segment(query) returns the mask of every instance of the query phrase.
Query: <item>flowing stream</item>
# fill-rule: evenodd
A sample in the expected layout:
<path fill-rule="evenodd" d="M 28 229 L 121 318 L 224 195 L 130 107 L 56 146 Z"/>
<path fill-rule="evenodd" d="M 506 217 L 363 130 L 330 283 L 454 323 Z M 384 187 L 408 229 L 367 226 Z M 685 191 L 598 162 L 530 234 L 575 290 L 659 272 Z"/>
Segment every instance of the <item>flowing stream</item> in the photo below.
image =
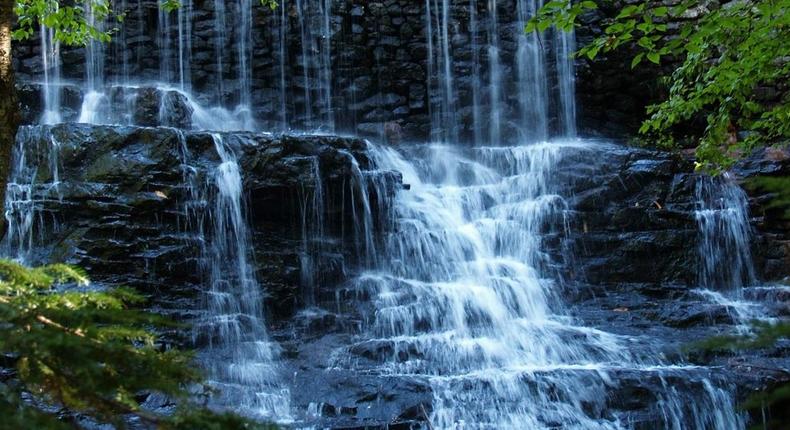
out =
<path fill-rule="evenodd" d="M 666 429 L 741 429 L 746 426 L 726 383 L 704 368 L 670 362 L 643 339 L 613 334 L 589 327 L 573 317 L 563 299 L 565 266 L 573 251 L 550 244 L 564 241 L 573 211 L 568 190 L 554 178 L 559 164 L 567 156 L 604 157 L 597 144 L 576 138 L 575 71 L 570 55 L 575 49 L 574 33 L 554 33 L 547 47 L 535 34 L 506 35 L 519 28 L 543 5 L 541 0 L 516 0 L 514 23 L 497 0 L 464 2 L 469 22 L 459 26 L 452 0 L 419 1 L 425 33 L 425 83 L 432 144 L 394 148 L 373 144 L 368 148 L 379 169 L 400 171 L 409 189 L 399 191 L 393 205 L 395 227 L 383 237 L 376 236 L 367 189 L 373 185 L 351 154 L 352 200 L 357 261 L 347 288 L 370 300 L 372 308 L 349 345 L 333 350 L 326 367 L 377 375 L 426 379 L 432 389 L 433 407 L 426 415 L 434 429 L 629 429 L 640 425 L 640 418 L 611 408 L 611 394 L 641 380 L 658 381 L 651 412 Z M 181 132 L 184 182 L 191 196 L 184 204 L 187 224 L 199 243 L 203 285 L 193 336 L 211 385 L 220 391 L 209 403 L 218 409 L 233 409 L 252 417 L 287 422 L 298 420 L 279 358 L 279 346 L 268 335 L 264 310 L 265 288 L 254 274 L 242 171 L 237 156 L 240 134 L 218 131 L 260 130 L 256 109 L 256 74 L 252 72 L 257 50 L 255 1 L 210 1 L 214 36 L 208 50 L 216 67 L 210 94 L 194 93 L 192 64 L 198 42 L 193 36 L 196 3 L 187 0 L 175 15 L 158 9 L 156 48 L 160 54 L 159 74 L 153 79 L 133 73 L 135 58 L 125 51 L 120 58 L 110 58 L 102 43 L 91 43 L 86 49 L 82 104 L 77 122 L 133 125 L 137 90 L 148 84 L 160 94 L 160 118 L 172 117 L 172 97 L 185 100 L 193 129 L 209 131 L 218 162 L 202 175 Z M 336 131 L 339 107 L 333 86 L 335 75 L 334 2 L 327 0 L 284 0 L 273 14 L 271 78 L 278 86 L 265 100 L 277 106 L 276 128 Z M 700 233 L 699 296 L 734 309 L 742 323 L 760 316 L 740 301 L 743 290 L 757 283 L 749 248 L 750 229 L 744 192 L 728 180 L 699 181 L 697 220 Z M 50 134 L 38 160 L 27 159 L 18 147 L 6 200 L 9 233 L 5 242 L 6 254 L 24 260 L 34 251 L 35 224 L 44 222 L 40 202 L 30 200 L 33 187 L 46 188 L 51 199 L 58 199 L 58 142 Z M 322 254 L 324 195 L 317 160 L 312 160 L 311 191 L 302 195 L 301 273 L 307 307 L 320 306 L 314 273 Z M 41 28 L 43 125 L 62 121 L 60 48 L 51 31 Z M 41 140 L 48 128 L 32 126 L 21 129 L 17 144 Z M 105 62 L 123 61 L 123 75 L 107 79 Z M 54 175 L 43 183 L 36 176 L 36 166 L 48 162 Z M 454 38 L 469 40 L 470 52 L 458 52 Z M 142 13 L 141 0 L 122 2 Z M 460 118 L 469 116 L 472 130 L 464 130 Z M 509 45 L 517 47 L 513 59 L 503 54 Z M 119 90 L 125 103 L 111 105 Z M 458 57 L 470 58 L 471 63 L 459 67 Z"/>
<path fill-rule="evenodd" d="M 596 148 L 578 139 L 508 147 L 480 147 L 465 151 L 449 145 L 433 145 L 415 158 L 385 147 L 375 149 L 381 167 L 402 171 L 411 191 L 401 193 L 395 204 L 397 228 L 387 239 L 376 264 L 351 283 L 361 296 L 371 296 L 375 310 L 358 342 L 334 355 L 331 366 L 385 374 L 429 378 L 434 395 L 434 409 L 429 417 L 434 428 L 622 429 L 634 426 L 630 417 L 613 414 L 607 406 L 607 393 L 617 388 L 619 377 L 665 380 L 682 375 L 693 386 L 684 390 L 665 382 L 656 406 L 666 428 L 723 429 L 744 427 L 728 391 L 698 374 L 695 367 L 662 365 L 657 352 L 636 348 L 639 339 L 618 336 L 584 326 L 569 315 L 561 298 L 561 277 L 556 269 L 560 264 L 545 246 L 550 236 L 563 236 L 569 209 L 561 186 L 552 180 L 552 172 L 563 157 L 581 152 L 596 156 Z"/>

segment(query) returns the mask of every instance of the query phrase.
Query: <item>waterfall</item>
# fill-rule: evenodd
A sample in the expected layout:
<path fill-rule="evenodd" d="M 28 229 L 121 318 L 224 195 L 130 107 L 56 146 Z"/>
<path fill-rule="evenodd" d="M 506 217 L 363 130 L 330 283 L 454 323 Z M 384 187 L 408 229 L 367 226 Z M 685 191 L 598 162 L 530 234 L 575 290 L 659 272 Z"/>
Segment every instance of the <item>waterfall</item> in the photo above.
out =
<path fill-rule="evenodd" d="M 750 250 L 751 228 L 749 222 L 747 197 L 741 188 L 730 178 L 726 176 L 718 178 L 700 177 L 696 185 L 697 209 L 695 213 L 699 231 L 699 276 L 698 283 L 701 288 L 716 291 L 726 291 L 739 295 L 742 288 L 752 285 L 756 282 L 755 271 Z"/>
<path fill-rule="evenodd" d="M 488 140 L 489 144 L 498 145 L 502 144 L 501 139 L 501 123 L 503 114 L 501 107 L 501 89 L 502 73 L 500 61 L 499 34 L 497 0 L 489 0 L 488 4 L 489 20 L 488 40 L 489 82 L 490 111 L 489 124 L 489 133 Z"/>
<path fill-rule="evenodd" d="M 577 138 L 573 33 L 555 32 L 547 39 L 520 31 L 544 0 L 424 0 L 395 17 L 385 15 L 399 3 L 283 0 L 274 15 L 264 17 L 253 0 L 217 1 L 202 12 L 203 1 L 186 0 L 175 14 L 151 6 L 150 17 L 138 0 L 139 34 L 156 29 L 149 46 L 122 49 L 120 78 L 113 79 L 105 48 L 96 41 L 87 46 L 80 122 L 134 124 L 134 96 L 156 94 L 161 122 L 177 109 L 192 113 L 186 126 L 214 133 L 196 133 L 207 146 L 189 148 L 185 132 L 177 130 L 183 165 L 185 231 L 199 248 L 201 283 L 193 334 L 197 355 L 217 393 L 208 406 L 266 420 L 291 421 L 291 379 L 330 374 L 327 382 L 377 384 L 382 380 L 428 381 L 432 408 L 421 411 L 432 429 L 621 429 L 653 425 L 675 429 L 741 429 L 746 425 L 726 382 L 709 368 L 667 362 L 658 341 L 602 331 L 574 317 L 566 299 L 568 231 L 575 215 L 570 192 L 556 176 L 569 158 L 606 157 L 605 150 Z M 294 217 L 293 261 L 302 271 L 283 283 L 301 284 L 304 306 L 323 312 L 330 280 L 322 279 L 326 254 L 343 261 L 344 284 L 336 289 L 339 310 L 343 292 L 352 291 L 356 307 L 330 323 L 338 328 L 318 348 L 300 327 L 275 327 L 301 357 L 285 361 L 266 327 L 265 290 L 255 274 L 255 251 L 247 211 L 240 151 L 254 147 L 248 133 L 215 133 L 263 127 L 335 132 L 348 116 L 342 109 L 359 104 L 353 115 L 385 111 L 381 118 L 428 118 L 414 124 L 433 144 L 390 148 L 370 144 L 371 163 L 359 162 L 350 146 L 330 148 L 343 172 L 321 172 L 322 154 L 290 157 L 301 187 L 296 194 L 302 217 Z M 741 320 L 755 316 L 738 302 L 739 291 L 755 283 L 755 272 L 748 249 L 750 232 L 746 196 L 732 181 L 706 178 L 697 187 L 701 296 L 736 310 Z M 61 146 L 46 126 L 20 129 L 6 201 L 6 254 L 32 261 L 40 232 L 52 226 L 46 206 L 59 197 Z M 51 31 L 42 28 L 44 123 L 60 122 L 62 72 L 59 48 Z M 402 172 L 405 186 L 387 209 L 394 220 L 391 229 L 378 229 L 383 185 L 369 169 Z M 344 68 L 335 63 L 345 47 L 334 36 L 338 28 L 361 40 L 362 62 Z M 642 380 L 657 388 L 637 413 L 616 403 Z M 407 58 L 417 76 L 388 76 L 387 61 Z M 322 354 L 321 369 L 299 367 L 316 351 Z M 121 106 L 108 81 L 133 95 Z M 348 424 L 362 427 L 366 412 L 353 409 Z M 385 119 L 365 119 L 369 130 L 384 128 Z M 392 43 L 408 30 L 417 34 L 407 44 Z M 299 385 L 294 405 L 312 395 Z M 340 238 L 333 237 L 337 215 L 341 218 Z M 312 404 L 308 415 L 320 418 L 321 408 Z M 364 34 L 372 20 L 377 34 Z M 116 40 L 135 45 L 125 33 Z M 300 343 L 316 348 L 303 353 Z M 337 403 L 366 404 L 357 399 Z M 351 87 L 335 88 L 346 79 Z"/>
<path fill-rule="evenodd" d="M 48 227 L 57 228 L 57 219 L 49 217 L 45 209 L 48 203 L 61 200 L 60 186 L 61 182 L 60 177 L 61 166 L 60 157 L 61 145 L 48 126 L 24 126 L 19 128 L 12 154 L 11 168 L 5 196 L 5 217 L 8 228 L 2 244 L 3 255 L 28 264 L 39 263 L 33 256 L 35 250 L 43 238 L 43 233 Z"/>
<path fill-rule="evenodd" d="M 225 0 L 214 0 L 214 20 L 215 42 L 214 50 L 216 69 L 216 97 L 217 103 L 221 105 L 225 97 L 224 70 L 224 52 L 226 44 L 226 17 Z"/>
<path fill-rule="evenodd" d="M 576 50 L 575 35 L 574 31 L 556 31 L 555 38 L 558 47 L 555 52 L 557 56 L 556 60 L 558 72 L 560 113 L 559 115 L 561 135 L 565 137 L 572 137 L 577 134 L 575 92 L 575 76 L 573 55 Z"/>
<path fill-rule="evenodd" d="M 54 30 L 41 25 L 40 31 L 43 73 L 43 91 L 42 89 L 44 108 L 44 112 L 40 120 L 40 124 L 53 124 L 61 122 L 62 118 L 60 112 L 61 73 L 59 51 L 60 47 L 60 43 L 54 40 Z"/>
<path fill-rule="evenodd" d="M 220 134 L 211 134 L 219 161 L 202 184 L 189 166 L 189 152 L 182 134 L 180 134 L 188 185 L 192 196 L 186 206 L 189 222 L 197 234 L 197 239 L 202 247 L 202 262 L 207 284 L 202 296 L 205 303 L 204 313 L 194 324 L 195 341 L 200 348 L 198 357 L 208 370 L 209 384 L 220 391 L 218 395 L 212 396 L 211 405 L 221 409 L 231 409 L 252 417 L 284 419 L 290 415 L 289 391 L 281 386 L 275 362 L 276 345 L 268 340 L 262 306 L 263 296 L 251 263 L 250 235 L 245 216 L 242 174 L 233 149 Z"/>
<path fill-rule="evenodd" d="M 396 227 L 373 263 L 351 283 L 358 297 L 369 297 L 374 310 L 357 342 L 333 355 L 331 367 L 387 375 L 411 375 L 429 380 L 434 397 L 430 420 L 432 428 L 550 429 L 559 426 L 575 429 L 630 429 L 628 420 L 609 411 L 607 392 L 618 385 L 612 376 L 633 371 L 638 379 L 689 379 L 691 387 L 681 388 L 669 382 L 656 396 L 656 415 L 662 417 L 664 428 L 744 428 L 743 418 L 735 412 L 732 396 L 705 377 L 694 376 L 695 367 L 662 365 L 656 352 L 633 353 L 626 338 L 583 326 L 569 316 L 563 304 L 555 262 L 544 239 L 562 233 L 569 208 L 562 189 L 553 179 L 553 172 L 564 157 L 574 154 L 599 155 L 594 146 L 575 141 L 509 147 L 480 147 L 465 151 L 450 145 L 436 145 L 403 154 L 389 148 L 373 149 L 379 167 L 402 172 L 411 190 L 400 192 L 395 203 Z"/>
<path fill-rule="evenodd" d="M 549 133 L 548 116 L 549 108 L 547 82 L 544 53 L 541 45 L 540 36 L 536 33 L 520 33 L 518 37 L 517 65 L 518 75 L 518 91 L 521 114 L 520 119 L 522 124 L 521 135 L 529 139 L 537 141 L 547 140 Z M 523 27 L 542 5 L 542 1 L 534 0 L 519 0 L 518 7 L 519 27 Z"/>
<path fill-rule="evenodd" d="M 109 115 L 109 105 L 107 97 L 104 93 L 104 83 L 105 49 L 103 42 L 95 40 L 89 40 L 86 50 L 85 81 L 85 94 L 80 114 L 77 122 L 95 124 L 107 122 L 107 118 Z M 96 21 L 93 9 L 93 4 L 92 0 L 85 0 L 85 11 L 87 24 L 95 27 L 101 31 L 104 27 L 104 23 Z"/>

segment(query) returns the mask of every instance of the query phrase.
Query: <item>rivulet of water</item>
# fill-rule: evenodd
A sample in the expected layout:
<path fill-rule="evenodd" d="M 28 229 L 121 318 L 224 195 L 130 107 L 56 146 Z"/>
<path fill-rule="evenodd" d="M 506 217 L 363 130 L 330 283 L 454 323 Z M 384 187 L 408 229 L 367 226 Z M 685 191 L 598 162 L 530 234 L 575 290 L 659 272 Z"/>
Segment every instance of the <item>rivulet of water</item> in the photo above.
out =
<path fill-rule="evenodd" d="M 700 177 L 697 183 L 696 194 L 698 207 L 695 213 L 699 230 L 699 285 L 703 288 L 716 291 L 728 291 L 737 293 L 742 288 L 755 283 L 756 279 L 750 248 L 751 227 L 749 223 L 747 198 L 745 192 L 727 175 L 718 178 Z"/>
<path fill-rule="evenodd" d="M 190 226 L 202 248 L 202 263 L 205 281 L 202 294 L 204 305 L 200 318 L 194 322 L 194 337 L 199 349 L 199 361 L 208 369 L 209 385 L 218 390 L 219 394 L 211 397 L 210 405 L 219 409 L 230 409 L 255 418 L 287 420 L 290 415 L 289 390 L 281 385 L 276 363 L 277 345 L 268 340 L 263 309 L 263 293 L 254 273 L 251 260 L 250 233 L 246 221 L 242 174 L 232 145 L 221 134 L 211 134 L 219 161 L 206 176 L 202 183 L 189 167 L 189 150 L 182 141 L 186 171 L 185 175 L 192 196 L 186 203 L 186 210 Z"/>

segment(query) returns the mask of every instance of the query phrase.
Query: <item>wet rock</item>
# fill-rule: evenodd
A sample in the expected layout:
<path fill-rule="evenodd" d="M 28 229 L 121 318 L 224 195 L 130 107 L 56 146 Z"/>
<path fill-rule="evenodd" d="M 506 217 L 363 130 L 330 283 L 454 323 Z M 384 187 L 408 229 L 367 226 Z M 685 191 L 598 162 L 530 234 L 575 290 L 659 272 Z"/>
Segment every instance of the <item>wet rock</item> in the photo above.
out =
<path fill-rule="evenodd" d="M 66 124 L 52 127 L 23 127 L 20 137 L 28 161 L 39 163 L 32 197 L 38 214 L 51 221 L 36 227 L 33 262 L 57 260 L 80 265 L 98 282 L 113 282 L 137 288 L 152 296 L 151 306 L 163 309 L 176 309 L 181 306 L 179 297 L 196 297 L 199 293 L 199 239 L 193 226 L 189 229 L 185 210 L 190 198 L 188 175 L 197 175 L 197 184 L 210 184 L 218 161 L 212 137 L 209 133 L 178 132 L 174 129 L 98 126 Z M 344 199 L 360 173 L 354 168 L 376 169 L 367 155 L 365 141 L 327 136 L 301 138 L 247 133 L 231 134 L 221 134 L 224 142 L 237 153 L 244 176 L 249 214 L 261 282 L 272 286 L 268 303 L 278 318 L 289 316 L 308 299 L 300 291 L 305 268 L 301 261 L 304 211 L 316 210 L 325 223 L 323 230 L 329 238 L 336 234 L 338 239 L 327 240 L 321 248 L 325 256 L 334 253 L 336 258 L 321 258 L 322 265 L 310 266 L 318 272 L 311 275 L 332 284 L 342 277 L 345 256 L 341 233 L 351 220 L 341 215 L 353 211 L 350 201 Z M 369 192 L 393 194 L 401 177 L 393 172 L 370 173 L 372 178 L 379 176 L 383 186 Z M 327 199 L 312 209 L 307 207 L 310 194 L 318 192 Z M 53 188 L 56 177 L 63 181 Z"/>

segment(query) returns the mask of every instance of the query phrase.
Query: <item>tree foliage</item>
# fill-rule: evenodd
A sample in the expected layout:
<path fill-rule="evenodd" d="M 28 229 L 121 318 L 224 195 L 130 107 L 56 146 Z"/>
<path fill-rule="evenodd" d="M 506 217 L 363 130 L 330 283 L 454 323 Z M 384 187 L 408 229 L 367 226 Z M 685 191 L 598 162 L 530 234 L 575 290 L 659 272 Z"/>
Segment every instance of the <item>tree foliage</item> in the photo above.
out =
<path fill-rule="evenodd" d="M 172 349 L 165 349 L 158 345 L 154 330 L 172 326 L 171 322 L 159 316 L 131 308 L 143 300 L 141 296 L 126 288 L 91 289 L 83 272 L 69 266 L 57 264 L 30 269 L 10 261 L 0 260 L 0 352 L 8 358 L 13 368 L 13 378 L 0 378 L 0 428 L 30 428 L 57 429 L 67 427 L 57 416 L 43 412 L 40 405 L 54 405 L 118 427 L 124 427 L 124 416 L 132 415 L 165 429 L 228 429 L 269 428 L 231 414 L 217 414 L 193 405 L 187 388 L 200 383 L 202 377 L 193 364 L 191 354 Z M 158 392 L 172 398 L 182 405 L 177 413 L 166 416 L 142 409 L 140 393 Z"/>
<path fill-rule="evenodd" d="M 58 0 L 16 0 L 15 11 L 18 21 L 18 27 L 12 35 L 17 39 L 24 39 L 33 35 L 37 30 L 36 26 L 41 24 L 54 30 L 54 39 L 69 45 L 85 45 L 91 41 L 110 42 L 113 33 L 117 32 L 117 27 L 109 25 L 112 21 L 122 23 L 126 11 L 113 9 L 113 3 L 109 0 L 78 0 L 74 2 L 65 2 Z M 168 13 L 182 7 L 180 0 L 162 0 L 162 6 Z M 278 5 L 276 0 L 259 0 L 262 6 L 274 9 Z"/>
<path fill-rule="evenodd" d="M 640 133 L 657 139 L 658 143 L 667 147 L 677 147 L 677 128 L 698 117 L 705 118 L 706 128 L 696 137 L 699 167 L 715 171 L 728 167 L 739 157 L 755 147 L 790 139 L 790 93 L 785 90 L 778 101 L 766 101 L 757 96 L 758 89 L 785 85 L 790 75 L 790 6 L 790 0 L 737 0 L 721 4 L 711 1 L 701 2 L 687 0 L 678 5 L 670 7 L 653 0 L 624 6 L 615 17 L 605 22 L 602 34 L 580 49 L 578 53 L 592 59 L 601 54 L 626 46 L 636 50 L 631 63 L 632 68 L 646 61 L 657 64 L 668 58 L 680 64 L 668 77 L 669 87 L 668 96 L 662 101 L 647 108 L 648 115 L 640 129 Z M 568 0 L 554 0 L 545 4 L 527 25 L 526 31 L 543 31 L 553 25 L 566 32 L 579 24 L 579 16 L 597 7 L 596 2 L 586 1 L 571 4 Z"/>

